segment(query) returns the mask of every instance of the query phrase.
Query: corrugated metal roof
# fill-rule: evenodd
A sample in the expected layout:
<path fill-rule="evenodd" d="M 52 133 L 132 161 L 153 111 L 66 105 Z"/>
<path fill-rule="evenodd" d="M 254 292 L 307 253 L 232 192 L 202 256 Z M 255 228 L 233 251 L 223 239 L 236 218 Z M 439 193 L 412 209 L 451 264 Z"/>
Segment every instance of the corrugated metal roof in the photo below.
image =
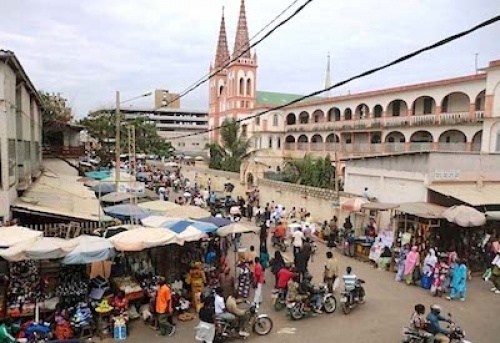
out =
<path fill-rule="evenodd" d="M 478 187 L 475 183 L 451 183 L 433 184 L 428 187 L 431 190 L 446 196 L 454 198 L 472 206 L 495 205 L 500 204 L 500 182 L 485 182 L 482 187 Z"/>
<path fill-rule="evenodd" d="M 395 209 L 397 212 L 401 212 L 416 216 L 421 218 L 434 219 L 440 219 L 444 218 L 442 215 L 443 211 L 448 208 L 441 206 L 435 204 L 423 202 L 413 202 L 411 203 L 404 203 L 400 204 L 400 207 Z"/>

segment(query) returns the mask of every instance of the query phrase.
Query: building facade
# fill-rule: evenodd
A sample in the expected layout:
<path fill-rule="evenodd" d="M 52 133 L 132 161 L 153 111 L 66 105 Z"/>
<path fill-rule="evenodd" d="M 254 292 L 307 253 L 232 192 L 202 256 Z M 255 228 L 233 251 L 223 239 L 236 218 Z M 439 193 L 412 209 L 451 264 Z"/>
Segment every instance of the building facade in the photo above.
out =
<path fill-rule="evenodd" d="M 23 68 L 13 52 L 0 50 L 0 221 L 10 220 L 10 207 L 17 199 L 18 191 L 25 190 L 39 173 L 41 160 L 42 123 L 41 112 L 41 102 L 37 91 L 31 82 Z"/>
<path fill-rule="evenodd" d="M 163 107 L 161 108 L 148 109 L 134 108 L 122 108 L 121 111 L 126 119 L 132 119 L 138 117 L 146 117 L 155 125 L 158 134 L 166 140 L 171 142 L 172 146 L 176 149 L 176 152 L 192 156 L 205 155 L 206 151 L 205 147 L 208 142 L 208 134 L 203 132 L 208 129 L 208 115 L 206 111 L 182 109 L 176 108 Z M 174 137 L 178 137 L 187 135 L 197 133 L 196 135 L 170 140 Z"/>

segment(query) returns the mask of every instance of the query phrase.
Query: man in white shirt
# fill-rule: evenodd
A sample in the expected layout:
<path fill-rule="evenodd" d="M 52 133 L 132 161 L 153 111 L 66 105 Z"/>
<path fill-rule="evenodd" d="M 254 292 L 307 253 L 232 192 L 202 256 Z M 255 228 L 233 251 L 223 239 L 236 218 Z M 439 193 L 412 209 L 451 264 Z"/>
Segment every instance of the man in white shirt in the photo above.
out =
<path fill-rule="evenodd" d="M 294 255 L 297 255 L 300 251 L 302 248 L 305 237 L 301 229 L 302 228 L 297 228 L 292 235 L 292 242 L 294 249 Z"/>
<path fill-rule="evenodd" d="M 215 309 L 215 313 L 216 317 L 230 323 L 234 321 L 236 319 L 235 315 L 227 311 L 224 299 L 222 295 L 223 292 L 221 287 L 217 287 L 215 290 L 215 303 L 214 301 Z"/>

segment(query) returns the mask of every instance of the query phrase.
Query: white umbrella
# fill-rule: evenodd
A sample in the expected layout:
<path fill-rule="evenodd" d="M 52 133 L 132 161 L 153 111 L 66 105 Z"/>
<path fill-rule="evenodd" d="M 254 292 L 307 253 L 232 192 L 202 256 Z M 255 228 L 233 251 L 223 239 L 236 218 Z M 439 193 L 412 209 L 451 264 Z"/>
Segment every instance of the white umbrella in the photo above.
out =
<path fill-rule="evenodd" d="M 232 234 L 258 232 L 259 228 L 252 225 L 253 226 L 247 226 L 240 223 L 233 223 L 227 226 L 223 227 L 222 227 L 217 230 L 217 235 L 224 237 Z"/>
<path fill-rule="evenodd" d="M 483 226 L 486 222 L 486 218 L 485 214 L 473 208 L 468 206 L 461 205 L 459 206 L 454 206 L 445 210 L 442 214 L 448 221 L 456 224 L 462 227 L 474 227 Z"/>
<path fill-rule="evenodd" d="M 110 241 L 104 238 L 95 236 L 82 235 L 72 239 L 77 245 L 74 249 L 63 258 L 61 262 L 63 264 L 86 264 L 108 260 L 114 257 L 115 253 L 114 247 Z"/>
<path fill-rule="evenodd" d="M 30 241 L 34 240 L 43 236 L 43 231 L 36 231 L 25 227 L 19 226 L 9 226 L 7 227 L 0 227 L 0 247 L 7 248 L 23 242 Z"/>
<path fill-rule="evenodd" d="M 34 260 L 57 259 L 64 257 L 76 247 L 78 243 L 71 240 L 67 240 L 60 238 L 46 237 L 42 237 L 33 241 L 23 242 L 0 252 L 0 256 L 11 262 L 29 260 Z"/>
<path fill-rule="evenodd" d="M 110 238 L 109 239 L 117 251 L 141 251 L 150 248 L 176 243 L 176 234 L 165 228 L 156 228 L 138 227 L 138 228 L 120 233 Z"/>
<path fill-rule="evenodd" d="M 208 237 L 207 234 L 193 227 L 189 227 L 185 229 L 185 230 L 178 234 L 176 234 L 176 243 L 180 245 L 182 245 L 187 242 L 198 241 L 204 238 Z M 169 229 L 165 229 L 163 230 L 167 230 Z"/>
<path fill-rule="evenodd" d="M 141 222 L 144 226 L 152 228 L 158 228 L 162 227 L 165 223 L 177 220 L 177 218 L 172 218 L 164 216 L 156 215 L 152 215 L 142 219 Z"/>
<path fill-rule="evenodd" d="M 166 211 L 178 208 L 182 206 L 169 201 L 165 201 L 157 200 L 155 201 L 151 201 L 140 203 L 137 205 L 140 207 L 155 213 L 160 213 L 164 214 Z"/>

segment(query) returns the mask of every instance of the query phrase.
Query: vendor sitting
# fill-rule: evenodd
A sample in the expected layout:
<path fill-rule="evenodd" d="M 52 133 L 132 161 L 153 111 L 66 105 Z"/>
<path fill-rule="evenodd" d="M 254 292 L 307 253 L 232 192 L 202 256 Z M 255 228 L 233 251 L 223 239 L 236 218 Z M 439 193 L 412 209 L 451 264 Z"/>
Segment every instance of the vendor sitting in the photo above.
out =
<path fill-rule="evenodd" d="M 112 300 L 110 304 L 114 307 L 113 311 L 113 315 L 116 316 L 121 316 L 127 321 L 128 321 L 128 317 L 129 303 L 128 299 L 126 297 L 125 292 L 120 290 Z"/>
<path fill-rule="evenodd" d="M 372 238 L 375 238 L 377 235 L 377 226 L 374 218 L 370 218 L 369 222 L 365 230 L 365 236 Z"/>

